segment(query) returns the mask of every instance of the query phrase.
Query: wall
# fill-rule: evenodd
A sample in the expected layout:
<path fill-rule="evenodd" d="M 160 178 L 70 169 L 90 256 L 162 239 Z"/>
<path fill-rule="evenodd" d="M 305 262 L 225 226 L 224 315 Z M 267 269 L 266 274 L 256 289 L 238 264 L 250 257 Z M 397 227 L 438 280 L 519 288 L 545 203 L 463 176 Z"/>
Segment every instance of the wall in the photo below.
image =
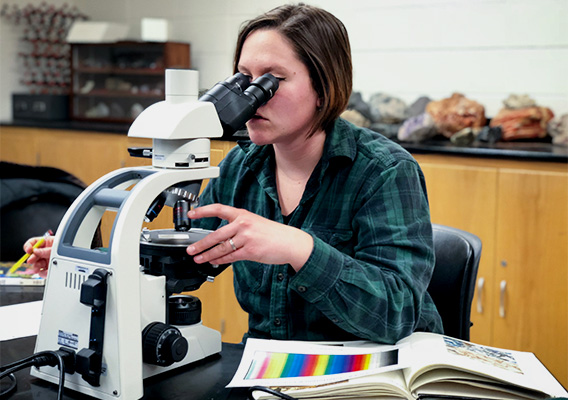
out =
<path fill-rule="evenodd" d="M 343 21 L 350 33 L 354 65 L 354 90 L 362 92 L 365 98 L 376 92 L 384 92 L 401 98 L 410 104 L 422 94 L 438 100 L 458 91 L 486 106 L 488 116 L 494 116 L 509 93 L 529 94 L 541 105 L 550 106 L 557 115 L 568 112 L 568 0 L 380 0 L 322 0 L 305 2 L 325 7 Z M 234 42 L 240 23 L 283 2 L 275 0 L 207 0 L 124 0 L 119 2 L 111 0 L 75 0 L 67 2 L 77 6 L 94 20 L 126 22 L 130 25 L 130 38 L 139 38 L 141 17 L 167 18 L 170 22 L 173 40 L 191 42 L 192 67 L 201 71 L 200 86 L 205 88 L 230 75 Z M 1 45 L 0 50 L 0 120 L 10 120 L 10 93 L 17 88 L 17 36 L 13 28 L 0 20 Z M 53 5 L 64 1 L 48 0 Z M 0 0 L 0 4 L 13 2 Z"/>
<path fill-rule="evenodd" d="M 4 18 L 0 18 L 0 121 L 11 120 L 11 93 L 16 92 L 26 92 L 25 87 L 19 83 L 20 77 L 19 71 L 22 67 L 22 63 L 17 55 L 21 48 L 22 43 L 18 40 L 22 36 L 23 28 L 24 27 L 7 22 Z M 10 6 L 17 4 L 19 8 L 28 4 L 39 5 L 44 0 L 32 0 L 23 2 L 0 0 L 0 7 L 6 4 Z M 51 4 L 58 8 L 65 3 L 71 4 L 65 0 L 49 0 L 49 4 Z"/>

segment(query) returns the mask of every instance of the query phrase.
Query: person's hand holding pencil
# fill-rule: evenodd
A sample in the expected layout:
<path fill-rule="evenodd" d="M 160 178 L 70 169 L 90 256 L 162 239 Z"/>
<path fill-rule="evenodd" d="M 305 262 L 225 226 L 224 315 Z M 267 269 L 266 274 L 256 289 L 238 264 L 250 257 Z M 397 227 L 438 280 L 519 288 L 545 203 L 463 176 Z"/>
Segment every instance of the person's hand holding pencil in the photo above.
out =
<path fill-rule="evenodd" d="M 29 265 L 33 273 L 37 273 L 43 277 L 47 277 L 47 269 L 48 265 L 54 238 L 51 229 L 41 237 L 34 237 L 27 240 L 23 247 L 25 252 L 24 256 L 9 270 L 9 274 L 14 271 L 25 262 Z"/>

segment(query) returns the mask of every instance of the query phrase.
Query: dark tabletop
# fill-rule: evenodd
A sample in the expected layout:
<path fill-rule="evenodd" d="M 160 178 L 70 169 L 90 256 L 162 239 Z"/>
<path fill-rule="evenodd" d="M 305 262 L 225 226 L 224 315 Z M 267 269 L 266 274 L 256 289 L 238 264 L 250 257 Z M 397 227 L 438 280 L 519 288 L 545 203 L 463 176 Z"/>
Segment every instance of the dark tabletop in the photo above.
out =
<path fill-rule="evenodd" d="M 221 353 L 189 365 L 144 380 L 144 399 L 191 399 L 224 400 L 247 399 L 247 392 L 246 388 L 228 389 L 224 388 L 232 378 L 239 364 L 244 346 L 239 344 L 233 344 L 223 343 Z M 57 386 L 34 377 L 30 376 L 30 367 L 15 373 L 17 381 L 17 391 L 9 398 L 14 400 L 35 399 L 57 399 Z M 0 342 L 0 365 L 5 365 L 19 360 L 32 354 L 34 350 L 36 337 L 33 336 Z M 43 295 L 43 287 L 20 287 L 0 286 L 0 305 L 4 306 L 18 303 L 41 300 Z M 65 389 L 64 394 L 64 399 L 91 399 L 90 397 Z M 8 384 L 3 382 L 2 389 Z"/>
<path fill-rule="evenodd" d="M 525 160 L 530 161 L 543 161 L 568 163 L 568 147 L 552 144 L 550 138 L 530 140 L 521 140 L 517 141 L 489 143 L 483 142 L 475 142 L 468 145 L 460 146 L 454 144 L 445 138 L 438 137 L 420 143 L 404 142 L 398 143 L 408 151 L 417 154 L 439 154 L 474 157 Z M 71 130 L 105 132 L 126 135 L 131 124 L 122 124 L 102 122 L 69 121 L 19 120 L 12 121 L 0 121 L 0 126 L 28 127 Z M 234 141 L 248 138 L 247 133 L 243 130 L 229 137 L 224 137 L 220 140 Z"/>

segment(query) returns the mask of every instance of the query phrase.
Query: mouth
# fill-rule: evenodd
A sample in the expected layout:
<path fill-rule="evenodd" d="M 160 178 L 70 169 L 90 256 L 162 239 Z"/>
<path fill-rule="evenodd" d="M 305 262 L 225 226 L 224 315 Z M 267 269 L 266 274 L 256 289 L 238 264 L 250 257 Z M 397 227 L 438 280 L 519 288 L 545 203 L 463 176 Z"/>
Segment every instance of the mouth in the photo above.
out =
<path fill-rule="evenodd" d="M 267 119 L 260 114 L 258 113 L 254 115 L 251 119 L 259 120 L 263 120 Z"/>

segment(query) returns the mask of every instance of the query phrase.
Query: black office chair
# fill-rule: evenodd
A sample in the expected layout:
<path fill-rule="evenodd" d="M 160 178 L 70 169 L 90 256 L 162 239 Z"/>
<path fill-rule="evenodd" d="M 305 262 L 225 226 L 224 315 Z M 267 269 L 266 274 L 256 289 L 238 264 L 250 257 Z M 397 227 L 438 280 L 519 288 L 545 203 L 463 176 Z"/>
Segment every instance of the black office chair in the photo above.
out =
<path fill-rule="evenodd" d="M 459 229 L 441 225 L 433 224 L 433 234 L 436 262 L 432 278 L 428 290 L 441 316 L 444 327 L 444 331 L 446 335 L 465 340 L 470 340 L 470 328 L 472 324 L 470 319 L 471 307 L 475 286 L 482 247 L 481 241 L 476 235 Z"/>
<path fill-rule="evenodd" d="M 86 185 L 71 174 L 56 168 L 30 166 L 5 162 L 0 162 L 0 261 L 16 261 L 23 255 L 23 243 L 30 237 L 43 235 L 49 228 L 55 232 L 64 214 L 75 199 L 84 189 Z M 97 237 L 96 241 L 100 242 L 101 238 Z"/>

